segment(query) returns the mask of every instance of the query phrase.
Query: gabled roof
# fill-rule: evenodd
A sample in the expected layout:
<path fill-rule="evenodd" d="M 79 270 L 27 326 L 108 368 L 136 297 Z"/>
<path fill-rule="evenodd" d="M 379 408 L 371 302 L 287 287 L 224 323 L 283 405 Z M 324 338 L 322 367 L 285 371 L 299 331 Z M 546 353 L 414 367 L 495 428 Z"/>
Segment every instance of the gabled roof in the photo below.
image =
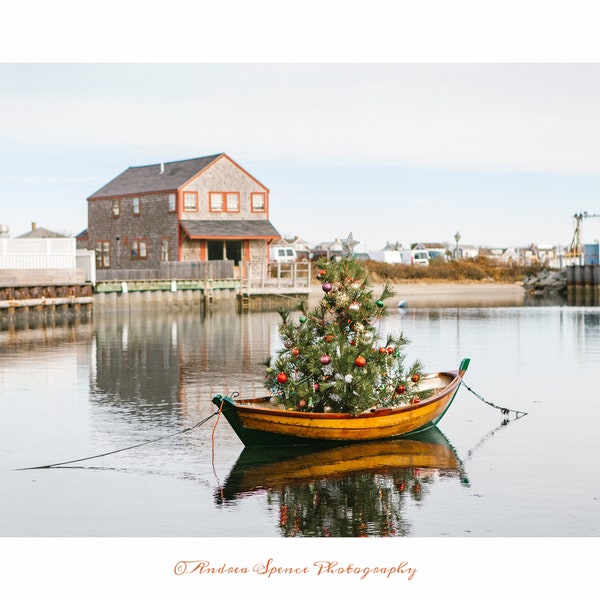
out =
<path fill-rule="evenodd" d="M 89 197 L 90 199 L 156 192 L 174 191 L 225 154 L 221 153 L 215 155 L 191 159 L 129 168 Z"/>
<path fill-rule="evenodd" d="M 18 239 L 29 238 L 39 239 L 56 238 L 66 238 L 67 236 L 52 231 L 42 227 L 36 227 L 30 231 L 17 237 Z"/>
<path fill-rule="evenodd" d="M 190 239 L 218 238 L 261 239 L 273 239 L 281 237 L 269 220 L 186 220 L 180 221 L 180 225 Z"/>
<path fill-rule="evenodd" d="M 445 249 L 446 245 L 442 243 L 418 243 L 415 248 L 422 249 Z"/>

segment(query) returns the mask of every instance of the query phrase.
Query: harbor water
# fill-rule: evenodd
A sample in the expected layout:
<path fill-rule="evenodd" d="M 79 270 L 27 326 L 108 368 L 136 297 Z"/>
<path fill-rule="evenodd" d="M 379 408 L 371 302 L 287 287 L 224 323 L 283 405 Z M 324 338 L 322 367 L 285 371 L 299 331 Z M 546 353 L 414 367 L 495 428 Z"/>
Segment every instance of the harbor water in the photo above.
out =
<path fill-rule="evenodd" d="M 227 499 L 220 494 L 242 455 L 243 447 L 224 419 L 213 418 L 190 431 L 186 430 L 214 414 L 213 395 L 238 393 L 243 397 L 264 395 L 262 360 L 277 350 L 279 316 L 274 312 L 257 313 L 166 311 L 98 314 L 88 320 L 63 325 L 0 331 L 0 477 L 2 481 L 0 532 L 3 536 L 384 536 L 597 536 L 600 528 L 600 492 L 596 464 L 600 451 L 600 438 L 596 432 L 600 409 L 595 388 L 600 357 L 600 310 L 595 307 L 553 306 L 410 308 L 390 312 L 381 324 L 381 333 L 403 331 L 408 338 L 407 359 L 420 358 L 430 372 L 456 368 L 463 357 L 471 357 L 469 372 L 451 408 L 439 425 L 439 433 L 461 466 L 453 471 L 419 467 L 381 472 L 340 472 L 312 480 L 284 478 L 271 486 L 257 476 L 248 489 L 229 487 Z M 285 458 L 272 454 L 268 472 L 288 469 Z M 372 495 L 384 495 L 386 500 L 365 514 L 363 503 L 370 503 Z M 301 514 L 292 527 L 282 514 Z M 58 469 L 19 470 L 62 463 Z M 505 413 L 489 404 L 528 414 Z M 340 511 L 349 516 L 341 523 L 336 516 Z"/>
<path fill-rule="evenodd" d="M 279 315 L 275 312 L 197 311 L 193 309 L 100 312 L 62 324 L 5 328 L 0 334 L 0 534 L 10 554 L 10 541 L 53 538 L 187 538 L 198 540 L 318 538 L 427 539 L 596 539 L 600 531 L 600 498 L 597 373 L 600 362 L 600 308 L 565 304 L 486 306 L 417 306 L 391 310 L 380 324 L 381 334 L 403 331 L 408 338 L 407 360 L 420 358 L 429 372 L 456 369 L 464 356 L 472 359 L 464 384 L 437 429 L 421 439 L 391 447 L 359 447 L 354 455 L 310 452 L 295 456 L 274 452 L 249 454 L 210 400 L 217 394 L 264 395 L 262 361 L 277 350 Z"/>

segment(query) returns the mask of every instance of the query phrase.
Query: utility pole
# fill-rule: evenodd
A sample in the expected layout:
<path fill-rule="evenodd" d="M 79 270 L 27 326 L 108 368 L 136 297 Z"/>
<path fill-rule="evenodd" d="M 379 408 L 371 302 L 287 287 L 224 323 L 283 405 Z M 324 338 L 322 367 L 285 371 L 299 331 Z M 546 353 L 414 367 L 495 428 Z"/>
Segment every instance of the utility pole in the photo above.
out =
<path fill-rule="evenodd" d="M 574 214 L 575 224 L 575 229 L 572 241 L 568 251 L 567 255 L 575 257 L 580 256 L 583 252 L 581 241 L 581 223 L 584 218 L 595 218 L 600 217 L 600 214 L 590 214 L 586 212 Z"/>

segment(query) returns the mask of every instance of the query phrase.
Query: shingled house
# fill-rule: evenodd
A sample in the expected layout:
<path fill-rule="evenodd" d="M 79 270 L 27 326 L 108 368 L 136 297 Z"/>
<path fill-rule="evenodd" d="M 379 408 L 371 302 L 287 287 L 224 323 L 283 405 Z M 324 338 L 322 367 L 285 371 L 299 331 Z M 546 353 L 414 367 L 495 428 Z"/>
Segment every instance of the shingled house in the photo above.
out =
<path fill-rule="evenodd" d="M 86 233 L 88 249 L 95 250 L 97 269 L 120 268 L 158 268 L 163 261 L 197 261 L 232 260 L 236 266 L 244 262 L 267 262 L 269 244 L 281 237 L 269 220 L 269 190 L 224 153 L 198 158 L 129 168 L 88 198 L 88 228 Z"/>

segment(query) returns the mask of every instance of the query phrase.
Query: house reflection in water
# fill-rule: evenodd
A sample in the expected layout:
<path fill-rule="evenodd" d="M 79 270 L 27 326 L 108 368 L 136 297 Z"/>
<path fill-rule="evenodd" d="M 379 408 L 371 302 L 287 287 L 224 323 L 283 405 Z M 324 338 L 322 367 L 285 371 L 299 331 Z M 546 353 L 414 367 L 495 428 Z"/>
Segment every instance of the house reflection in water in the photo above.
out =
<path fill-rule="evenodd" d="M 204 418 L 215 410 L 210 399 L 218 393 L 237 391 L 244 394 L 260 395 L 265 393 L 260 363 L 270 352 L 273 324 L 278 317 L 271 314 L 256 314 L 240 315 L 228 312 L 177 311 L 170 315 L 165 309 L 148 311 L 99 314 L 94 319 L 94 357 L 91 372 L 91 401 L 102 404 L 118 406 L 121 415 L 134 414 L 140 417 L 187 424 L 191 421 Z"/>

